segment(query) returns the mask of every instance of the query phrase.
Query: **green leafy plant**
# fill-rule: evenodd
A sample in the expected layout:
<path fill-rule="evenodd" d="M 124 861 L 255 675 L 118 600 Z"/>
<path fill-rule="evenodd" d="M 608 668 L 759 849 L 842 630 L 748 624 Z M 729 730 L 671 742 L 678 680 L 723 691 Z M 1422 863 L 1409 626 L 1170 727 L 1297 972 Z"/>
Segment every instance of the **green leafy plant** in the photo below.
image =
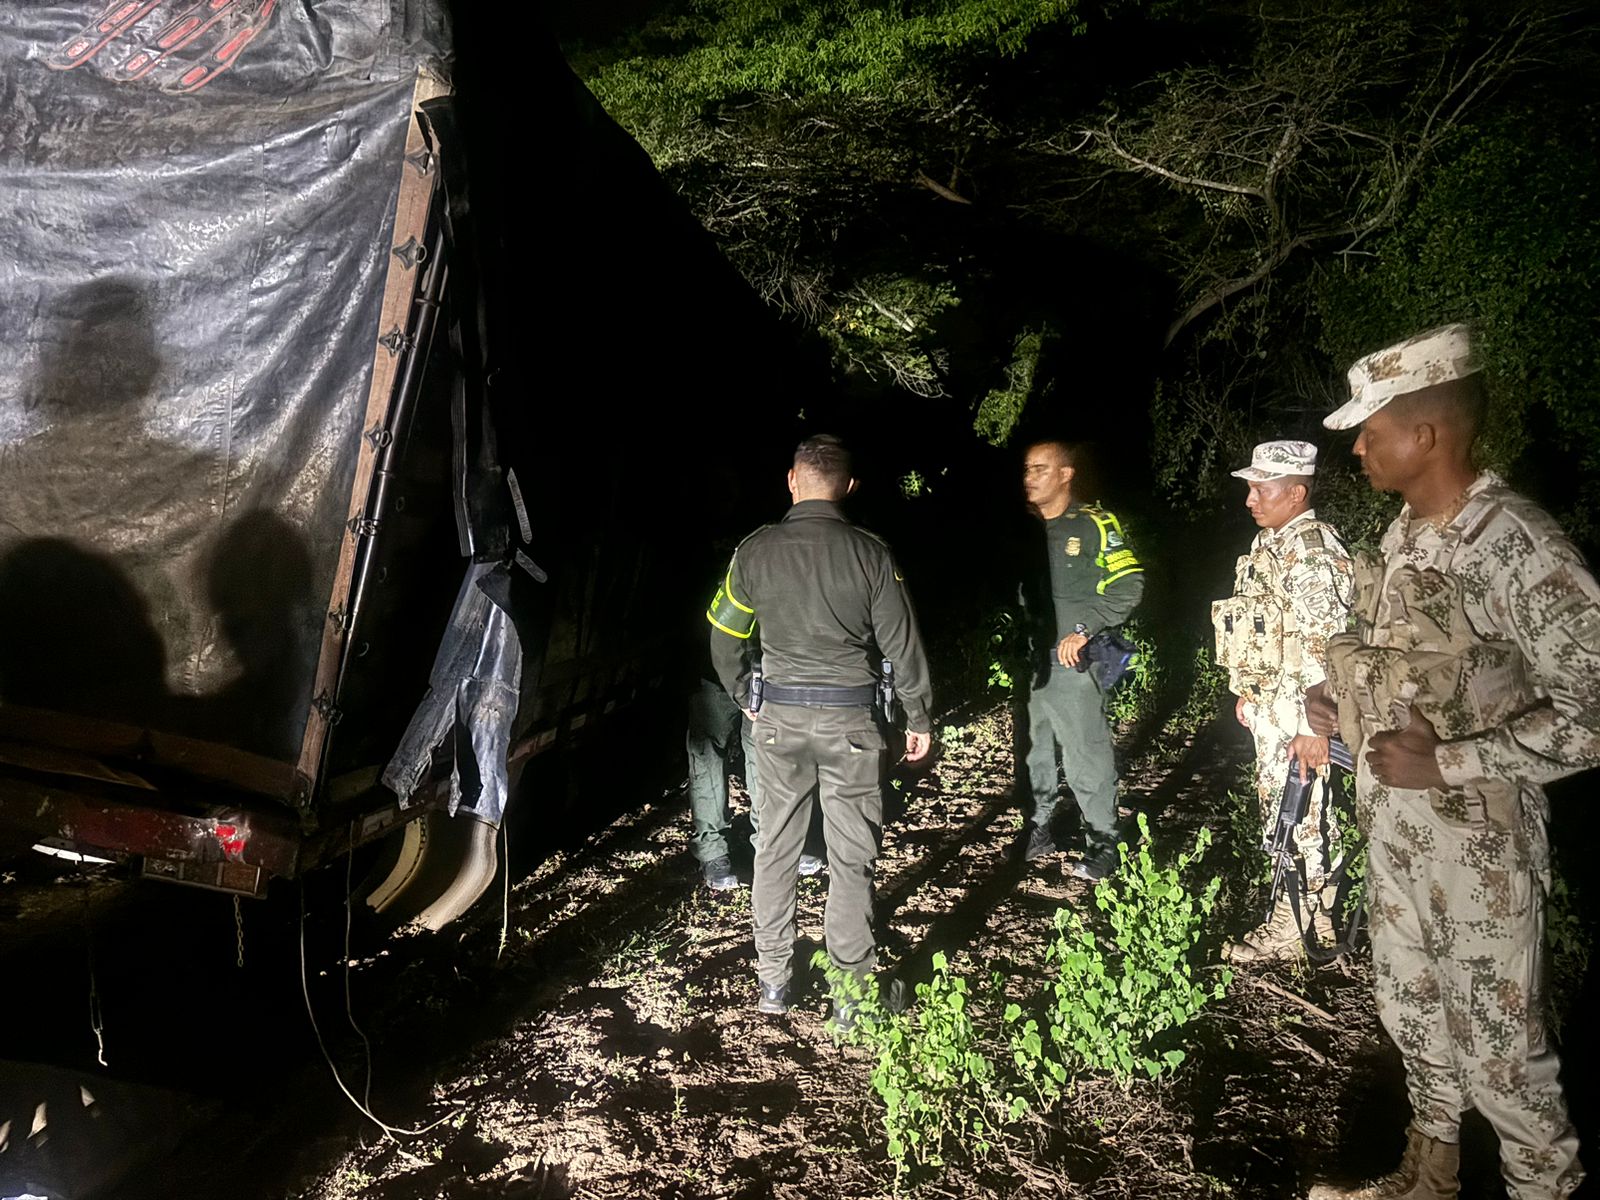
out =
<path fill-rule="evenodd" d="M 856 1021 L 845 1037 L 852 1043 L 869 1047 L 877 1054 L 870 1087 L 883 1103 L 888 1155 L 895 1165 L 897 1187 L 914 1166 L 941 1167 L 955 1146 L 980 1157 L 988 1153 L 998 1132 L 995 1120 L 997 1069 L 970 1004 L 972 997 L 966 978 L 952 972 L 944 952 L 932 955 L 932 979 L 915 987 L 916 1003 L 900 1013 L 890 1013 L 880 999 L 876 978 L 863 984 L 849 973 L 838 970 L 824 952 L 817 952 L 812 964 L 824 971 L 831 992 L 855 1005 Z"/>
<path fill-rule="evenodd" d="M 1271 876 L 1267 855 L 1262 850 L 1264 818 L 1256 783 L 1255 765 L 1253 759 L 1241 768 L 1237 784 L 1224 793 L 1222 811 L 1226 829 L 1227 882 L 1230 898 L 1253 905 Z"/>
<path fill-rule="evenodd" d="M 1546 911 L 1545 937 L 1550 956 L 1550 974 L 1552 998 L 1549 1008 L 1551 1023 L 1559 1038 L 1568 1013 L 1577 997 L 1587 973 L 1593 946 L 1593 935 L 1583 917 L 1579 894 L 1558 862 L 1552 873 L 1551 888 Z"/>
<path fill-rule="evenodd" d="M 1018 622 L 1012 611 L 1000 609 L 994 612 L 989 621 L 987 644 L 989 653 L 986 686 L 1008 691 L 1015 690 L 1019 680 L 1026 680 L 1026 645 Z"/>
<path fill-rule="evenodd" d="M 973 424 L 974 431 L 991 445 L 1002 448 L 1006 445 L 1021 419 L 1029 401 L 1036 392 L 1036 375 L 1040 358 L 1047 341 L 1053 337 L 1053 330 L 1046 326 L 1041 330 L 1025 329 L 1014 340 L 1012 361 L 1006 369 L 1006 386 L 989 390 L 978 405 Z"/>
<path fill-rule="evenodd" d="M 1096 887 L 1095 902 L 1110 932 L 1104 940 L 1072 910 L 1060 909 L 1045 957 L 1055 973 L 1039 1007 L 1031 1010 L 1007 997 L 1005 976 L 993 969 L 977 987 L 952 970 L 944 952 L 932 955 L 930 980 L 915 987 L 915 1002 L 901 1013 L 887 1011 L 876 983 L 839 971 L 822 951 L 813 956 L 833 995 L 853 1003 L 857 1017 L 844 1038 L 876 1054 L 869 1085 L 882 1104 L 887 1153 L 895 1165 L 897 1190 L 918 1170 L 944 1167 L 954 1153 L 983 1157 L 1013 1134 L 1016 1123 L 1058 1104 L 1084 1070 L 1107 1072 L 1127 1087 L 1137 1078 L 1157 1078 L 1183 1063 L 1186 1052 L 1171 1036 L 1224 994 L 1232 976 L 1225 968 L 1210 982 L 1200 982 L 1196 950 L 1202 926 L 1213 907 L 1221 880 L 1213 878 L 1196 893 L 1183 880 L 1210 843 L 1209 831 L 1201 829 L 1192 850 L 1164 868 L 1151 857 L 1148 825 L 1141 814 L 1137 848 L 1121 845 L 1122 867 Z"/>
<path fill-rule="evenodd" d="M 1191 1022 L 1209 1002 L 1224 996 L 1232 974 L 1224 967 L 1213 983 L 1198 979 L 1194 954 L 1207 916 L 1212 912 L 1221 880 L 1215 876 L 1196 893 L 1184 883 L 1185 872 L 1202 858 L 1212 838 L 1208 829 L 1199 830 L 1193 849 L 1163 868 L 1151 856 L 1148 823 L 1140 813 L 1138 846 L 1120 845 L 1121 868 L 1095 887 L 1095 905 L 1109 924 L 1109 939 L 1093 931 L 1073 909 L 1059 909 L 1046 959 L 1057 968 L 1045 1021 L 1050 1050 L 1064 1070 L 1049 1073 L 1056 1080 L 1080 1066 L 1107 1072 L 1124 1085 L 1141 1075 L 1154 1079 L 1180 1065 L 1186 1054 L 1164 1035 Z"/>
<path fill-rule="evenodd" d="M 914 468 L 899 479 L 899 487 L 902 495 L 907 499 L 915 499 L 929 494 L 933 491 L 926 477 Z"/>
<path fill-rule="evenodd" d="M 1120 633 L 1137 647 L 1138 652 L 1130 663 L 1128 674 L 1108 698 L 1108 712 L 1114 724 L 1128 723 L 1146 716 L 1156 708 L 1163 688 L 1163 670 L 1158 648 L 1153 638 L 1147 635 L 1136 619 L 1126 622 Z"/>

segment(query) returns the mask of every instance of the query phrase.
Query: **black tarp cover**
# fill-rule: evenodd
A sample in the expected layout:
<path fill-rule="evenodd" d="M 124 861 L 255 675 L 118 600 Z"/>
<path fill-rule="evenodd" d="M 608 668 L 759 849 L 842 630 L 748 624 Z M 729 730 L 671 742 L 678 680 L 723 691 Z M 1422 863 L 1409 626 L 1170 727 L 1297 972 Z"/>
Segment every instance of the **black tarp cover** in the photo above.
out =
<path fill-rule="evenodd" d="M 11 3 L 0 20 L 0 593 L 0 697 L 7 703 L 132 720 L 290 758 L 300 742 L 357 456 L 410 107 L 419 67 L 437 71 L 445 43 L 442 0 L 203 0 L 199 3 Z"/>

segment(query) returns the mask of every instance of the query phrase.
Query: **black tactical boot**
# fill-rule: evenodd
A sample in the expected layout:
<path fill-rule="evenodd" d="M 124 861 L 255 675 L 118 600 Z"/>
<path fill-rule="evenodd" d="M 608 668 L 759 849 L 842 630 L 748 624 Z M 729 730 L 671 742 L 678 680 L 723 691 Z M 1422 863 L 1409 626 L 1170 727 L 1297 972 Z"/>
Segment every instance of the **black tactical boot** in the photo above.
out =
<path fill-rule="evenodd" d="M 1055 840 L 1048 828 L 1038 825 L 1029 825 L 1026 841 L 1023 843 L 1022 858 L 1024 862 L 1030 862 L 1047 855 L 1055 853 L 1058 848 Z"/>
<path fill-rule="evenodd" d="M 758 1004 L 758 1011 L 765 1014 L 780 1015 L 789 1012 L 789 988 L 787 984 L 773 985 L 761 983 Z"/>
<path fill-rule="evenodd" d="M 1084 857 L 1070 864 L 1067 868 L 1067 873 L 1078 879 L 1093 883 L 1097 883 L 1115 871 L 1119 860 L 1119 854 L 1116 845 L 1096 849 L 1092 847 L 1086 849 Z"/>
<path fill-rule="evenodd" d="M 734 872 L 729 856 L 723 855 L 707 861 L 702 864 L 703 879 L 706 887 L 713 891 L 730 890 L 736 888 L 739 883 L 738 875 Z"/>

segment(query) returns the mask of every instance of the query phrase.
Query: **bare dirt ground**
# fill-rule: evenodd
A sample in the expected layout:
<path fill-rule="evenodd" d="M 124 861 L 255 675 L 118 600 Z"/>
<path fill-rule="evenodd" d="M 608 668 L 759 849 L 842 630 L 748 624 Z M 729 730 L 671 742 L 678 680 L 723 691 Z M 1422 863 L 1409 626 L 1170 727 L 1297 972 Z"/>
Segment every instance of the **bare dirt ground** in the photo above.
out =
<path fill-rule="evenodd" d="M 228 899 L 94 876 L 56 877 L 36 863 L 0 877 L 0 914 L 12 917 L 4 962 L 20 990 L 0 1048 L 22 1101 L 89 1083 L 102 1102 L 78 1122 L 117 1121 L 120 1135 L 97 1174 L 116 1181 L 69 1194 L 130 1200 L 300 1200 L 577 1197 L 862 1198 L 894 1194 L 879 1103 L 869 1089 L 872 1055 L 829 1038 L 822 981 L 804 974 L 795 1010 L 780 1019 L 756 1014 L 748 891 L 706 892 L 687 848 L 688 811 L 678 785 L 549 855 L 523 853 L 511 887 L 446 936 L 391 945 L 342 966 L 346 880 L 340 871 L 307 885 L 303 927 L 295 894 L 247 913 L 242 968 Z M 1311 971 L 1284 966 L 1237 970 L 1229 993 L 1182 1033 L 1190 1057 L 1170 1079 L 1128 1087 L 1085 1074 L 1057 1110 L 982 1160 L 961 1152 L 915 1181 L 921 1197 L 1301 1197 L 1310 1178 L 1387 1167 L 1397 1155 L 1407 1114 L 1395 1054 L 1376 1024 L 1365 956 Z M 1045 981 L 1044 945 L 1058 907 L 1089 908 L 1089 888 L 1065 875 L 1066 853 L 1023 867 L 1012 855 L 1022 818 L 1012 801 L 1011 718 L 1004 704 L 951 714 L 932 768 L 898 775 L 877 880 L 882 969 L 915 984 L 941 949 L 963 973 L 1002 969 L 1022 996 Z M 1240 782 L 1242 736 L 1219 721 L 1177 747 L 1125 730 L 1124 806 L 1148 814 L 1161 857 L 1187 848 L 1202 823 L 1217 832 L 1204 872 L 1237 876 L 1226 794 Z M 1585 1002 L 1573 1002 L 1563 1054 L 1581 1135 L 1595 1130 Z M 1475 1118 L 1464 1129 L 1464 1198 L 1501 1197 L 1492 1134 Z M 1229 887 L 1199 950 L 1211 964 L 1224 937 L 1252 924 L 1259 893 Z M 84 953 L 91 929 L 111 1070 L 98 1067 L 86 1019 Z M 337 1091 L 305 1018 L 306 997 L 346 1087 L 393 1127 L 426 1132 L 387 1137 Z M 826 877 L 800 881 L 800 965 L 819 942 Z"/>
<path fill-rule="evenodd" d="M 894 1191 L 866 1050 L 836 1046 L 824 1028 L 826 1002 L 820 980 L 801 980 L 801 1001 L 785 1018 L 756 1014 L 748 890 L 713 895 L 702 888 L 686 848 L 687 805 L 677 792 L 616 821 L 574 852 L 551 857 L 510 890 L 503 909 L 487 904 L 450 954 L 427 954 L 388 981 L 380 994 L 363 995 L 358 972 L 355 1008 L 380 1064 L 373 1105 L 386 1122 L 413 1129 L 444 1120 L 422 1136 L 389 1139 L 351 1114 L 341 1130 L 280 1128 L 271 1141 L 298 1143 L 273 1194 L 328 1200 L 347 1197 L 878 1197 Z M 1323 1169 L 1359 1170 L 1397 1154 L 1406 1112 L 1376 1023 L 1363 961 L 1304 972 L 1288 967 L 1238 972 L 1229 996 L 1192 1026 L 1191 1058 L 1171 1081 L 1122 1088 L 1085 1076 L 1064 1108 L 1013 1147 L 979 1162 L 954 1161 L 919 1185 L 931 1197 L 1273 1197 L 1303 1194 L 1304 1179 Z M 1057 907 L 1088 904 L 1088 888 L 1065 874 L 1066 854 L 1022 867 L 1012 857 L 1021 819 L 1013 803 L 1010 714 L 1000 705 L 947 730 L 945 751 L 931 770 L 899 778 L 904 811 L 888 818 L 877 891 L 882 966 L 914 982 L 939 948 L 962 970 L 999 964 L 1013 977 L 1043 979 L 1046 930 Z M 1189 841 L 1239 774 L 1239 746 L 1213 725 L 1183 748 L 1144 752 L 1126 765 L 1124 805 L 1148 812 L 1165 852 Z M 362 1092 L 361 1048 L 335 1006 L 324 1021 L 347 1084 Z M 820 938 L 824 881 L 800 882 L 801 964 Z M 1250 916 L 1221 912 L 1207 952 Z M 1467 1195 L 1493 1195 L 1492 1161 Z"/>

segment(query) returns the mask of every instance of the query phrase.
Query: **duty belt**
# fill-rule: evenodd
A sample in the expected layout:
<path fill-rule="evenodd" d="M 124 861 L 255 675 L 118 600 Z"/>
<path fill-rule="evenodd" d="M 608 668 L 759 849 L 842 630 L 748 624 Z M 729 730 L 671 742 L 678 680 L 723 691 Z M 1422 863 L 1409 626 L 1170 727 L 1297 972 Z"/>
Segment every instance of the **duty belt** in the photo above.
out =
<path fill-rule="evenodd" d="M 870 684 L 855 686 L 792 686 L 765 682 L 762 693 L 764 702 L 811 707 L 871 707 L 875 702 L 878 690 L 876 685 Z"/>

